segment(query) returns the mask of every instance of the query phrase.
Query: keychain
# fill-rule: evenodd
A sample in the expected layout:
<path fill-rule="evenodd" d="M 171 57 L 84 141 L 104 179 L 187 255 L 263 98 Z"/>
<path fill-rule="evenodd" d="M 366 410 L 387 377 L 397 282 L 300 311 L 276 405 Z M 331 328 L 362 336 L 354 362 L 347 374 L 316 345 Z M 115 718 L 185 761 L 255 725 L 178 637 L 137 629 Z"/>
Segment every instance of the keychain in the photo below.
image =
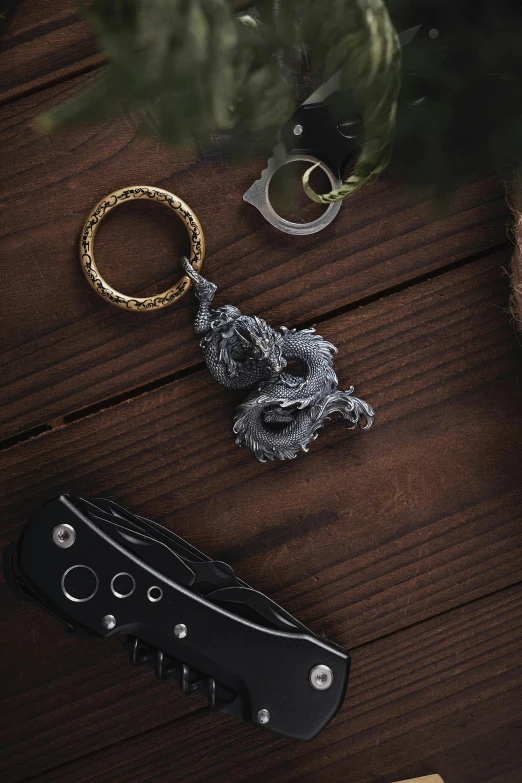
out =
<path fill-rule="evenodd" d="M 80 241 L 80 258 L 84 274 L 96 293 L 117 307 L 138 312 L 147 312 L 168 306 L 182 297 L 192 284 L 199 302 L 195 325 L 207 367 L 216 380 L 227 388 L 250 390 L 245 402 L 239 406 L 233 428 L 238 446 L 247 446 L 259 461 L 293 459 L 301 451 L 306 451 L 320 429 L 333 413 L 337 413 L 345 420 L 348 429 L 370 429 L 374 419 L 374 412 L 370 405 L 353 395 L 353 386 L 345 391 L 339 390 L 332 360 L 338 350 L 311 329 L 295 330 L 283 326 L 274 331 L 262 318 L 244 315 L 237 307 L 226 305 L 212 310 L 211 305 L 217 287 L 200 275 L 205 249 L 203 233 L 197 217 L 184 201 L 167 191 L 151 186 L 132 186 L 114 192 L 98 203 L 85 222 Z M 102 219 L 119 204 L 136 199 L 153 200 L 165 205 L 184 221 L 190 240 L 190 258 L 182 258 L 185 275 L 174 286 L 159 294 L 147 298 L 131 297 L 117 291 L 102 278 L 94 259 L 94 237 Z M 291 370 L 289 363 L 297 366 L 298 370 Z"/>

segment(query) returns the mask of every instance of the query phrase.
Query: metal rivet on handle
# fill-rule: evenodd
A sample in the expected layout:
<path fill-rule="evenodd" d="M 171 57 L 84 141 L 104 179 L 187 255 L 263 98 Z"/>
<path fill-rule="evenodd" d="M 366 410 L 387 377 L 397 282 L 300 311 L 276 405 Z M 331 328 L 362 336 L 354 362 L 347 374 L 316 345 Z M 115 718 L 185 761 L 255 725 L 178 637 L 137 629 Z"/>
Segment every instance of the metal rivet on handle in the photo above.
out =
<path fill-rule="evenodd" d="M 187 626 L 185 624 L 179 623 L 181 624 L 177 624 L 174 628 L 174 632 L 175 636 L 179 639 L 182 639 L 186 637 L 188 632 Z"/>
<path fill-rule="evenodd" d="M 266 709 L 263 708 L 258 711 L 256 718 L 258 723 L 263 725 L 268 723 L 270 720 L 270 712 Z"/>
<path fill-rule="evenodd" d="M 303 131 L 304 130 L 302 125 L 298 124 L 296 124 L 293 130 L 294 135 L 298 136 L 302 135 Z"/>
<path fill-rule="evenodd" d="M 116 625 L 116 620 L 114 616 L 112 615 L 105 615 L 102 620 L 102 624 L 105 629 L 109 630 L 113 629 Z"/>
<path fill-rule="evenodd" d="M 61 548 L 68 548 L 74 544 L 76 539 L 76 534 L 74 528 L 68 524 L 59 524 L 53 530 L 52 535 L 54 543 Z"/>
<path fill-rule="evenodd" d="M 320 664 L 314 667 L 310 673 L 310 681 L 313 687 L 318 690 L 326 690 L 333 684 L 333 672 L 328 666 Z"/>

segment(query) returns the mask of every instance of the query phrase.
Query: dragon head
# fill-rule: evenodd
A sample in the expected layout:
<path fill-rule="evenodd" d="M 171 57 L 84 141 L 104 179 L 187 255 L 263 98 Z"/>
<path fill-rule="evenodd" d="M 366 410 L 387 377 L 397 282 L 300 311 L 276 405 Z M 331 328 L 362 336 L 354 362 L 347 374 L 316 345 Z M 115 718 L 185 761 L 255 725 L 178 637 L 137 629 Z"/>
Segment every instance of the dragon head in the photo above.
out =
<path fill-rule="evenodd" d="M 266 322 L 257 317 L 247 318 L 240 324 L 236 324 L 234 331 L 239 338 L 244 348 L 247 357 L 256 362 L 264 365 L 271 373 L 278 374 L 286 367 L 287 363 L 282 354 L 281 336 L 267 325 Z"/>

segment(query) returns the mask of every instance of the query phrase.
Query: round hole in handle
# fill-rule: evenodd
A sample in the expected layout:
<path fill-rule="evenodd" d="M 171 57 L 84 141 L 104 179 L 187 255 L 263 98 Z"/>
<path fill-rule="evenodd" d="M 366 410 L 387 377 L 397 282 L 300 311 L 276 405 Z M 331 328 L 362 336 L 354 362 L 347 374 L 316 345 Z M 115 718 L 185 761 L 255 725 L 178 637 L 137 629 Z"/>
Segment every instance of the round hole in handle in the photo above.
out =
<path fill-rule="evenodd" d="M 61 587 L 64 594 L 71 602 L 82 603 L 91 600 L 98 590 L 99 580 L 95 571 L 89 566 L 82 564 L 70 566 L 64 573 L 61 580 Z"/>
<path fill-rule="evenodd" d="M 150 587 L 147 592 L 148 600 L 152 602 L 156 602 L 160 601 L 163 596 L 163 592 L 161 588 L 155 585 Z"/>
<path fill-rule="evenodd" d="M 136 585 L 134 577 L 130 574 L 126 572 L 119 572 L 111 579 L 111 590 L 116 597 L 121 598 L 127 598 L 134 592 Z"/>

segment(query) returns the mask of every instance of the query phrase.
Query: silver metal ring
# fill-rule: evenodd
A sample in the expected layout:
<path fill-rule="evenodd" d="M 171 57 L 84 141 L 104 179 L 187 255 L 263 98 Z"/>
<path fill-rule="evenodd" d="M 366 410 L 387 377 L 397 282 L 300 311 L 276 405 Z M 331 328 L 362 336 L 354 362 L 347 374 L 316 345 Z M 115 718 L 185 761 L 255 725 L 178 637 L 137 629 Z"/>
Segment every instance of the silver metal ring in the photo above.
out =
<path fill-rule="evenodd" d="M 332 190 L 336 190 L 342 185 L 342 181 L 321 160 L 305 154 L 297 155 L 289 155 L 279 152 L 276 147 L 276 154 L 268 161 L 267 168 L 263 171 L 260 179 L 256 181 L 244 195 L 243 199 L 257 208 L 266 220 L 272 225 L 283 232 L 294 235 L 309 235 L 320 231 L 330 224 L 337 215 L 342 205 L 341 201 L 330 203 L 320 217 L 308 223 L 296 223 L 281 217 L 274 209 L 270 201 L 269 188 L 272 178 L 279 169 L 292 162 L 305 162 L 318 165 L 328 177 Z"/>
<path fill-rule="evenodd" d="M 134 591 L 136 586 L 136 582 L 133 576 L 126 572 L 117 573 L 112 579 L 110 587 L 114 595 L 119 598 L 126 598 L 130 596 Z M 132 581 L 132 589 L 128 592 L 123 594 L 116 591 L 114 587 L 114 583 L 117 578 L 122 576 L 129 577 Z"/>
<path fill-rule="evenodd" d="M 71 601 L 80 603 L 88 601 L 92 599 L 96 593 L 98 589 L 99 584 L 99 580 L 97 575 L 95 571 L 91 568 L 87 566 L 82 564 L 78 564 L 70 567 L 64 573 L 61 580 L 61 587 L 64 594 Z M 75 569 L 79 568 L 86 569 L 91 572 L 94 576 L 96 581 L 96 585 L 94 590 L 88 597 L 82 598 L 77 598 L 69 594 L 65 588 L 65 580 L 68 574 Z"/>

